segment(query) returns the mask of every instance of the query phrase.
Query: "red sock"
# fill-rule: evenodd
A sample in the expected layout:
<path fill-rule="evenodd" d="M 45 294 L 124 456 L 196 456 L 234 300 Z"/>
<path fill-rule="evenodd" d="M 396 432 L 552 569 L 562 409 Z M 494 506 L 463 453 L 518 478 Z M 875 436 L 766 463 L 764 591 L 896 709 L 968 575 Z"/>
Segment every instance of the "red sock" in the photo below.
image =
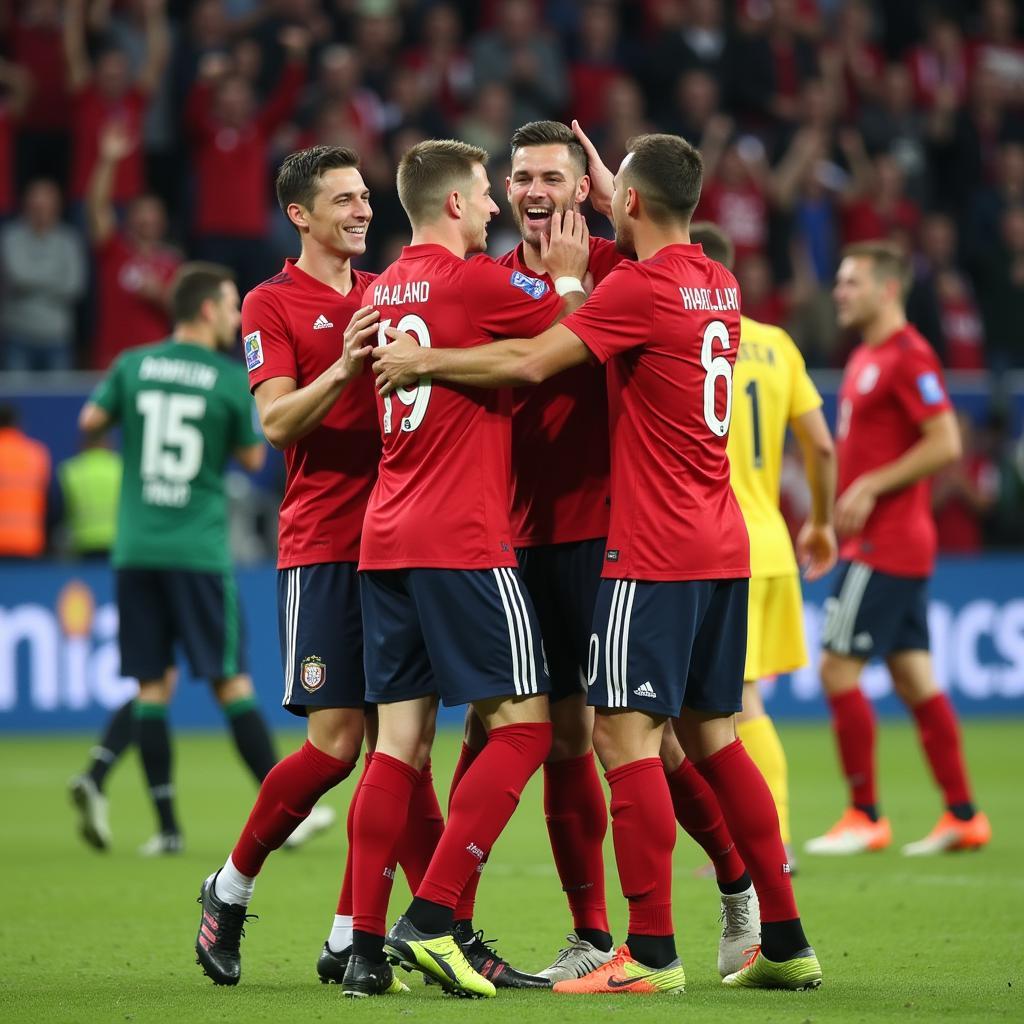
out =
<path fill-rule="evenodd" d="M 307 740 L 300 749 L 279 762 L 263 780 L 254 806 L 231 855 L 235 867 L 244 875 L 254 876 L 258 874 L 270 852 L 280 847 L 301 821 L 305 819 L 320 797 L 347 777 L 353 769 L 353 764 L 338 760 L 319 750 Z"/>
<path fill-rule="evenodd" d="M 771 793 L 762 775 L 747 753 L 739 739 L 695 765 L 714 791 L 730 831 L 753 882 L 759 900 L 762 922 L 788 921 L 800 917 L 793 893 L 787 858 L 781 838 L 777 813 Z"/>
<path fill-rule="evenodd" d="M 372 753 L 366 752 L 364 756 L 364 769 L 357 782 L 352 794 L 349 805 L 346 823 L 347 841 L 347 851 L 343 879 L 336 914 L 351 917 L 353 913 L 353 856 L 354 816 L 357 799 L 371 761 Z"/>
<path fill-rule="evenodd" d="M 667 777 L 675 817 L 681 827 L 704 849 L 714 866 L 717 881 L 725 884 L 734 882 L 742 876 L 746 869 L 725 823 L 719 803 L 712 789 L 688 758 Z"/>
<path fill-rule="evenodd" d="M 375 935 L 385 935 L 388 903 L 395 875 L 396 851 L 400 837 L 406 826 L 407 813 L 420 773 L 416 768 L 384 753 L 375 752 L 363 778 L 354 815 L 354 843 L 353 872 L 354 894 L 353 929 Z"/>
<path fill-rule="evenodd" d="M 877 802 L 875 771 L 875 748 L 876 726 L 872 705 L 858 688 L 829 698 L 842 769 L 851 791 L 853 804 L 863 806 L 875 806 Z"/>
<path fill-rule="evenodd" d="M 604 883 L 603 841 L 607 830 L 607 812 L 604 794 L 595 765 L 593 751 L 583 756 L 544 764 L 544 808 L 551 847 L 561 883 L 567 895 L 574 927 L 609 932 Z"/>
<path fill-rule="evenodd" d="M 456 904 L 454 915 L 454 920 L 472 920 L 475 909 L 475 899 L 486 857 L 485 857 L 470 875 Z M 461 781 L 480 752 L 470 747 L 463 741 L 459 758 L 451 782 L 448 799 L 448 809 L 450 818 L 452 800 Z"/>
<path fill-rule="evenodd" d="M 444 829 L 444 822 L 434 787 L 430 761 L 428 760 L 420 773 L 410 801 L 405 829 L 400 836 L 396 850 L 397 860 L 405 875 L 411 891 L 415 892 L 421 883 Z"/>
<path fill-rule="evenodd" d="M 947 806 L 973 803 L 963 757 L 962 746 L 956 715 L 951 703 L 945 694 L 938 694 L 912 708 L 917 725 L 920 740 L 929 763 L 934 779 L 941 789 Z"/>
<path fill-rule="evenodd" d="M 454 909 L 468 880 L 490 850 L 514 812 L 523 788 L 550 752 L 552 729 L 550 722 L 508 725 L 493 729 L 485 746 L 460 782 L 452 797 L 447 825 L 422 884 L 415 893 L 417 897 Z"/>
<path fill-rule="evenodd" d="M 665 936 L 674 934 L 671 903 L 672 857 L 676 836 L 671 799 L 660 758 L 644 758 L 605 772 L 611 791 L 612 834 L 621 887 L 629 907 L 628 934 Z"/>

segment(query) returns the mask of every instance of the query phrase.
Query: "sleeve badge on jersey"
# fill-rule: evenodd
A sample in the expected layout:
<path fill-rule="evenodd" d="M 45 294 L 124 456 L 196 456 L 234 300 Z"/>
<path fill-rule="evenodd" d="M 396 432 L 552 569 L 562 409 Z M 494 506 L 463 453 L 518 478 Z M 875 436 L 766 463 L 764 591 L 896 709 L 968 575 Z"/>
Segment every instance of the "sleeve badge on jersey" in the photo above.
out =
<path fill-rule="evenodd" d="M 264 356 L 260 331 L 257 330 L 245 336 L 243 343 L 247 370 L 251 372 L 263 364 L 264 360 Z"/>
<path fill-rule="evenodd" d="M 300 667 L 300 680 L 302 685 L 309 693 L 313 693 L 322 687 L 326 680 L 326 665 L 324 661 L 314 654 L 302 660 Z"/>
<path fill-rule="evenodd" d="M 918 376 L 917 380 L 918 390 L 923 401 L 928 405 L 939 404 L 944 400 L 945 394 L 936 372 L 927 372 Z"/>
<path fill-rule="evenodd" d="M 521 289 L 533 299 L 537 300 L 544 296 L 549 290 L 548 285 L 542 280 L 528 276 L 520 272 L 516 271 L 512 274 L 510 282 L 512 286 Z"/>

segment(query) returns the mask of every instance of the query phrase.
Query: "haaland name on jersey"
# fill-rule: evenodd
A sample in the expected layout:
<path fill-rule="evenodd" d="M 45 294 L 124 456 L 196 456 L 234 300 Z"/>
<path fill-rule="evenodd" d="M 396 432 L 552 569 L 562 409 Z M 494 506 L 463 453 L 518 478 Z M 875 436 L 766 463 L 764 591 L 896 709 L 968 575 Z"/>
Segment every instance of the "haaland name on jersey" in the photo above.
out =
<path fill-rule="evenodd" d="M 693 288 L 680 286 L 679 290 L 683 300 L 684 307 L 688 310 L 700 310 L 715 311 L 740 310 L 740 305 L 737 288 Z"/>
<path fill-rule="evenodd" d="M 384 285 L 378 285 L 374 287 L 373 298 L 373 305 L 388 305 L 392 306 L 410 303 L 423 303 L 428 301 L 429 297 L 430 285 L 428 281 L 398 283 L 391 287 Z"/>
<path fill-rule="evenodd" d="M 144 358 L 139 369 L 139 381 L 158 381 L 164 383 L 172 383 L 209 390 L 214 390 L 218 377 L 218 370 L 214 367 L 191 361 L 152 356 Z"/>

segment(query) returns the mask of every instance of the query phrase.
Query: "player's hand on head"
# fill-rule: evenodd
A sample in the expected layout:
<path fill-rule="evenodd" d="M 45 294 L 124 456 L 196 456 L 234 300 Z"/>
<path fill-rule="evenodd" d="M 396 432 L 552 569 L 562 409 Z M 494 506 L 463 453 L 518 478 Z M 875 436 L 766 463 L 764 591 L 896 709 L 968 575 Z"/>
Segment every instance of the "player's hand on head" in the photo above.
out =
<path fill-rule="evenodd" d="M 583 215 L 573 210 L 568 210 L 563 213 L 556 211 L 552 214 L 550 234 L 547 238 L 541 236 L 540 256 L 546 270 L 555 281 L 560 277 L 583 278 L 587 271 L 589 260 L 589 230 Z"/>
<path fill-rule="evenodd" d="M 369 342 L 378 329 L 379 311 L 367 305 L 355 311 L 344 331 L 342 355 L 339 363 L 344 375 L 349 376 L 358 372 L 366 358 L 374 348 Z"/>
<path fill-rule="evenodd" d="M 803 569 L 804 578 L 811 581 L 819 579 L 831 571 L 836 563 L 838 546 L 834 528 L 830 525 L 821 525 L 808 521 L 801 529 L 797 538 L 796 551 L 798 562 Z"/>
<path fill-rule="evenodd" d="M 420 351 L 420 345 L 414 337 L 407 333 L 388 327 L 383 330 L 389 340 L 387 344 L 373 349 L 372 354 L 377 389 L 382 396 L 386 396 L 398 388 L 410 386 L 418 380 L 421 374 L 417 367 Z"/>
<path fill-rule="evenodd" d="M 606 215 L 610 215 L 614 174 L 605 164 L 593 143 L 583 130 L 578 121 L 574 119 L 571 123 L 572 130 L 583 147 L 588 161 L 588 173 L 590 180 L 590 200 L 594 209 Z"/>
<path fill-rule="evenodd" d="M 877 497 L 867 477 L 863 476 L 854 481 L 836 501 L 835 514 L 836 532 L 841 537 L 853 536 L 862 530 L 875 506 Z"/>

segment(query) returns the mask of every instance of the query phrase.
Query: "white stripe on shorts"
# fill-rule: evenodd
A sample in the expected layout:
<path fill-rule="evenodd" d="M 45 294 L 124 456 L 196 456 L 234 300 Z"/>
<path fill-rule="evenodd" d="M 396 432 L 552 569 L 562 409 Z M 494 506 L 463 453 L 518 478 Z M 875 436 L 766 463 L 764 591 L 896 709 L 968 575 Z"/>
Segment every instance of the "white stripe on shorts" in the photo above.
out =
<path fill-rule="evenodd" d="M 524 693 L 538 694 L 539 690 L 539 683 L 537 678 L 533 631 L 526 603 L 522 592 L 517 574 L 509 567 L 501 570 L 506 576 L 513 606 L 518 609 L 525 639 L 526 671 L 524 675 Z"/>
<path fill-rule="evenodd" d="M 865 591 L 872 574 L 872 568 L 864 563 L 854 562 L 850 567 L 843 582 L 834 611 L 834 617 L 828 630 L 828 642 L 835 652 L 841 654 L 849 654 L 852 648 L 852 640 L 856 621 Z"/>
<path fill-rule="evenodd" d="M 295 672 L 295 660 L 297 656 L 297 639 L 301 590 L 300 567 L 295 567 L 288 571 L 286 602 L 286 661 L 284 706 L 290 704 L 293 692 Z"/>
<path fill-rule="evenodd" d="M 509 637 L 513 684 L 515 688 L 515 693 L 519 696 L 523 695 L 523 685 L 524 667 L 522 663 L 524 653 L 524 646 L 520 637 L 518 620 L 513 612 L 509 595 L 506 590 L 506 582 L 499 568 L 492 569 L 506 618 Z"/>

